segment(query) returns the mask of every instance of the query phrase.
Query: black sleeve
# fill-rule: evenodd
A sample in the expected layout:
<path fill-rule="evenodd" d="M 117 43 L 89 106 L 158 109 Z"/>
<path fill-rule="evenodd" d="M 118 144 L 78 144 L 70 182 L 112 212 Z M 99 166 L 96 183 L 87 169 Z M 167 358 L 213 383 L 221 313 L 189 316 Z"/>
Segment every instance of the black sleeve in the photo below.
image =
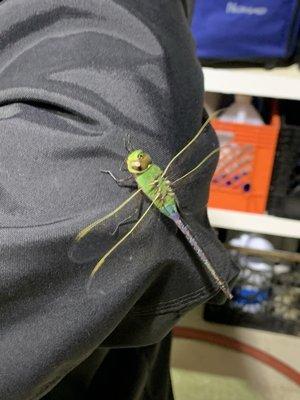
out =
<path fill-rule="evenodd" d="M 182 0 L 182 2 L 185 12 L 186 16 L 189 22 L 190 20 L 191 22 L 192 14 L 193 14 L 194 0 Z"/>
<path fill-rule="evenodd" d="M 0 363 L 1 369 L 0 398 L 7 400 L 38 399 L 99 346 L 113 347 L 150 345 L 159 341 L 170 331 L 180 315 L 193 306 L 213 298 L 218 292 L 184 240 L 165 219 L 152 212 L 150 222 L 132 236 L 95 278 L 96 295 L 87 295 L 85 283 L 93 264 L 77 265 L 69 260 L 67 252 L 72 239 L 81 227 L 112 210 L 131 193 L 113 184 L 109 177 L 100 173 L 100 169 L 109 169 L 118 174 L 120 162 L 127 156 L 122 142 L 129 132 L 135 146 L 145 148 L 159 165 L 164 166 L 198 129 L 202 121 L 203 77 L 194 50 L 183 6 L 181 0 L 24 0 L 7 0 L 0 3 L 0 194 L 0 306 L 1 324 Z M 187 211 L 187 219 L 198 241 L 221 276 L 229 282 L 237 275 L 237 269 L 217 239 L 207 220 L 206 211 L 209 184 L 216 162 L 213 158 L 200 173 L 198 180 L 178 197 Z M 210 130 L 203 136 L 199 158 L 216 146 L 216 135 Z"/>

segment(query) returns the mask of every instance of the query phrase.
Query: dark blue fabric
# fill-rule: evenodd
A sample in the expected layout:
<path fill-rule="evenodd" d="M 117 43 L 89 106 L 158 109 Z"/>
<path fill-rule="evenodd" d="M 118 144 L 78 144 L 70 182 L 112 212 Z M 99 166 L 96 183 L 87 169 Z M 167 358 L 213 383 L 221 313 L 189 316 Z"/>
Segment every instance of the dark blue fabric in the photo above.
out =
<path fill-rule="evenodd" d="M 196 0 L 192 24 L 192 31 L 197 47 L 197 56 L 201 59 L 240 60 L 286 58 L 293 54 L 299 37 L 300 20 L 299 15 L 299 0 L 220 0 L 216 1 L 206 0 Z"/>

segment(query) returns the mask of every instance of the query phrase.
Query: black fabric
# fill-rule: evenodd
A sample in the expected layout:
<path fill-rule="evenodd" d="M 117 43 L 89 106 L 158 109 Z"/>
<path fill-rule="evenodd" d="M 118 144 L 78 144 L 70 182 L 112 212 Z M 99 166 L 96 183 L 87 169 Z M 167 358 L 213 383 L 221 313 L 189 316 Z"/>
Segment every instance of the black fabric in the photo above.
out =
<path fill-rule="evenodd" d="M 0 303 L 1 329 L 0 352 L 0 400 L 38 400 L 93 354 L 111 352 L 114 347 L 122 359 L 120 348 L 130 347 L 133 353 L 140 353 L 137 347 L 154 345 L 162 341 L 183 313 L 195 305 L 209 300 L 224 301 L 189 247 L 170 222 L 153 209 L 148 221 L 124 244 L 95 277 L 93 294 L 87 294 L 85 285 L 93 264 L 75 265 L 68 257 L 67 252 L 72 239 L 81 227 L 110 211 L 129 196 L 130 191 L 113 184 L 109 176 L 99 173 L 102 168 L 123 176 L 118 167 L 127 155 L 122 142 L 129 132 L 135 146 L 147 150 L 157 164 L 164 166 L 198 129 L 202 121 L 203 76 L 196 58 L 183 4 L 178 0 L 7 0 L 0 2 Z M 217 159 L 210 160 L 192 182 L 177 192 L 184 216 L 218 272 L 226 281 L 232 281 L 239 272 L 209 226 L 206 213 L 209 184 Z M 191 163 L 199 162 L 216 145 L 216 135 L 209 129 L 202 137 L 197 156 Z"/>
<path fill-rule="evenodd" d="M 43 397 L 43 400 L 80 400 L 84 399 L 95 400 L 103 399 L 108 400 L 122 400 L 126 399 L 135 400 L 173 400 L 173 396 L 169 369 L 171 342 L 171 335 L 169 335 L 160 342 L 154 345 L 134 348 L 118 349 L 109 350 L 101 349 L 97 349 L 85 362 L 81 364 L 65 377 L 53 390 Z"/>
<path fill-rule="evenodd" d="M 190 23 L 192 18 L 194 6 L 194 0 L 182 0 L 182 2 L 185 12 L 187 18 Z"/>

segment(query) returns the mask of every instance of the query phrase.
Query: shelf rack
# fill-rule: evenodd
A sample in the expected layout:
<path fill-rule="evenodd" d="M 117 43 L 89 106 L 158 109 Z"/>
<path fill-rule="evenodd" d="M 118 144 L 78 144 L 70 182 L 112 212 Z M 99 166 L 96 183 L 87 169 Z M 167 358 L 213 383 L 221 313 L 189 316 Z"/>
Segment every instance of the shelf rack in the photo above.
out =
<path fill-rule="evenodd" d="M 261 68 L 219 68 L 203 67 L 204 74 L 205 90 L 209 92 L 216 92 L 228 94 L 246 94 L 254 96 L 276 98 L 283 99 L 300 100 L 300 70 L 297 64 L 288 67 L 276 68 L 269 70 Z"/>
<path fill-rule="evenodd" d="M 288 67 L 276 68 L 269 70 L 262 68 L 219 68 L 203 67 L 205 90 L 209 92 L 215 92 L 227 94 L 247 94 L 253 96 L 276 98 L 281 99 L 300 100 L 300 70 L 297 64 Z M 277 217 L 265 214 L 257 214 L 220 209 L 209 208 L 208 213 L 212 226 L 222 228 L 280 236 L 300 239 L 300 221 Z"/>
<path fill-rule="evenodd" d="M 250 232 L 266 234 L 300 239 L 300 220 L 294 220 L 285 218 L 281 218 L 265 214 L 258 214 L 221 209 L 209 208 L 208 213 L 211 225 L 215 227 Z"/>

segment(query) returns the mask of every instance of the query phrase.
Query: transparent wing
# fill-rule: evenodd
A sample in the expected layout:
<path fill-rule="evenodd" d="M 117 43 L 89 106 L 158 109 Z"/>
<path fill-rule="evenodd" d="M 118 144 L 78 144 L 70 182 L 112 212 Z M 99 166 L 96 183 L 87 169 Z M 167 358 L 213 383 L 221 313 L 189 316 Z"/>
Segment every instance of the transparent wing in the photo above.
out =
<path fill-rule="evenodd" d="M 211 115 L 203 124 L 199 129 L 190 139 L 185 145 L 170 161 L 165 168 L 163 172 L 163 176 L 167 176 L 174 181 L 178 178 L 182 176 L 190 171 L 198 164 L 200 159 L 201 161 L 203 159 L 212 151 L 219 147 L 217 140 L 213 142 L 210 140 L 208 141 L 205 136 L 211 131 L 210 122 L 218 115 L 221 110 L 219 110 Z"/>
<path fill-rule="evenodd" d="M 118 207 L 118 211 L 110 213 L 106 216 L 91 224 L 76 237 L 69 251 L 69 257 L 74 261 L 82 263 L 93 262 L 91 267 L 86 285 L 87 292 L 91 295 L 91 289 L 93 282 L 93 278 L 102 266 L 112 259 L 115 259 L 114 265 L 123 265 L 126 257 L 130 262 L 134 254 L 135 248 L 132 241 L 132 237 L 140 226 L 146 222 L 146 218 L 151 210 L 154 206 L 154 201 L 150 203 L 148 202 L 146 210 L 142 209 L 142 202 L 139 207 L 135 208 L 136 201 L 131 200 L 124 203 Z M 128 246 L 121 246 L 131 237 L 131 241 Z M 140 236 L 135 239 L 137 243 L 144 240 Z M 126 209 L 134 212 L 126 215 Z M 114 257 L 117 253 L 119 257 Z M 114 274 L 114 270 L 112 270 L 112 275 Z M 94 287 L 93 292 L 96 293 Z"/>
<path fill-rule="evenodd" d="M 215 157 L 220 152 L 220 148 L 216 148 L 213 150 L 208 154 L 197 164 L 190 170 L 185 173 L 179 177 L 171 180 L 171 183 L 173 187 L 178 187 L 180 184 L 187 183 L 193 178 L 194 174 L 198 173 L 205 164 Z"/>
<path fill-rule="evenodd" d="M 73 240 L 68 251 L 69 258 L 74 262 L 80 264 L 96 261 L 103 255 L 120 239 L 122 234 L 124 234 L 139 216 L 141 206 L 141 202 L 143 198 L 139 190 L 137 190 L 116 208 L 102 217 L 92 222 L 81 230 Z"/>
<path fill-rule="evenodd" d="M 174 188 L 179 188 L 184 185 L 196 183 L 201 184 L 204 182 L 210 181 L 210 178 L 216 166 L 219 154 L 219 144 L 215 135 L 211 135 L 211 127 L 209 123 L 216 116 L 216 112 L 208 119 L 205 122 L 199 130 L 173 158 L 165 168 L 164 173 L 170 181 Z M 207 139 L 207 135 L 210 135 L 209 140 Z"/>
<path fill-rule="evenodd" d="M 201 128 L 173 158 L 166 167 L 166 176 L 175 192 L 181 211 L 197 214 L 202 213 L 208 201 L 209 186 L 219 157 L 219 143 L 216 135 L 212 133 L 212 129 L 209 123 L 216 116 L 216 112 L 203 124 Z"/>

